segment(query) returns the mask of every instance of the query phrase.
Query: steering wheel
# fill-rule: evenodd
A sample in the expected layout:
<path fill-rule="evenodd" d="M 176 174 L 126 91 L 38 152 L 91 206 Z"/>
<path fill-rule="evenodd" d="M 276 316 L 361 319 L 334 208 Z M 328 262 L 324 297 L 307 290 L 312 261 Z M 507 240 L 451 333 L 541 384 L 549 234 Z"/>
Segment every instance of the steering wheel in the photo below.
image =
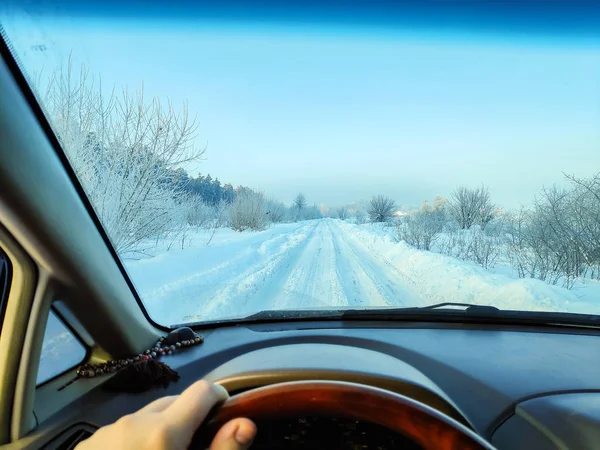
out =
<path fill-rule="evenodd" d="M 331 381 L 295 381 L 275 384 L 243 392 L 228 399 L 196 432 L 189 449 L 194 450 L 208 448 L 216 432 L 229 420 L 240 417 L 245 417 L 257 422 L 273 421 L 307 415 L 340 417 L 371 423 L 408 438 L 425 450 L 495 450 L 492 446 L 468 428 L 434 409 L 410 398 L 385 390 L 355 383 Z M 258 431 L 260 437 L 261 430 L 260 425 Z"/>

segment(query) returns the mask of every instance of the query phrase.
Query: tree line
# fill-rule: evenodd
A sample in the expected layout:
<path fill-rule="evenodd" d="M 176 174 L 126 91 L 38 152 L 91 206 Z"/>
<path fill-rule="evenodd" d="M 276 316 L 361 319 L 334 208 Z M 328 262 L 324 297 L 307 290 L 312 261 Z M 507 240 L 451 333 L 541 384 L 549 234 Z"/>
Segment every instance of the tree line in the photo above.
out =
<path fill-rule="evenodd" d="M 587 178 L 581 178 L 565 174 L 566 187 L 545 188 L 535 197 L 530 207 L 523 207 L 516 211 L 505 211 L 492 202 L 489 190 L 486 186 L 475 187 L 459 186 L 448 198 L 436 197 L 431 205 L 426 200 L 418 211 L 398 216 L 394 201 L 388 197 L 376 196 L 370 201 L 368 213 L 373 222 L 395 222 L 397 238 L 418 249 L 437 252 L 477 263 L 485 268 L 492 268 L 501 260 L 515 268 L 517 275 L 522 278 L 534 278 L 571 288 L 578 279 L 590 278 L 600 280 L 600 173 Z"/>
<path fill-rule="evenodd" d="M 218 228 L 228 226 L 238 231 L 264 229 L 269 223 L 321 217 L 317 207 L 307 205 L 306 199 L 301 193 L 290 207 L 248 187 L 224 183 L 208 174 L 192 177 L 181 167 L 201 160 L 206 149 L 195 144 L 198 129 L 196 120 L 190 116 L 186 102 L 179 109 L 154 97 L 146 98 L 143 88 L 135 92 L 125 89 L 118 93 L 114 89 L 107 93 L 99 79 L 94 77 L 85 65 L 76 71 L 70 61 L 46 80 L 37 79 L 36 91 L 47 116 L 102 224 L 119 254 L 143 253 L 161 240 L 184 243 L 190 227 L 202 227 L 214 231 Z"/>

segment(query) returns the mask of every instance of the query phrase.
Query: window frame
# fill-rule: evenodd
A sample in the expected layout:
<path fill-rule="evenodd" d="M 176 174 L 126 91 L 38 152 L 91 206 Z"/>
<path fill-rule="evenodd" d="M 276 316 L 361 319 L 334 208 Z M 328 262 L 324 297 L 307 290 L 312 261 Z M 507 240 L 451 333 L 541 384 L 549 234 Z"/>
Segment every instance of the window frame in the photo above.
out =
<path fill-rule="evenodd" d="M 59 322 L 71 335 L 74 338 L 84 351 L 82 358 L 78 362 L 63 369 L 39 383 L 37 381 L 37 377 L 39 373 L 39 366 L 41 365 L 42 357 L 42 353 L 40 353 L 40 360 L 38 366 L 38 374 L 36 374 L 36 389 L 41 387 L 79 366 L 86 361 L 90 359 L 92 350 L 81 337 L 74 328 L 64 317 L 59 310 L 55 308 L 54 303 L 50 307 L 45 324 L 45 329 L 52 314 Z M 42 352 L 43 350 L 43 340 L 42 342 Z M 44 328 L 44 338 L 45 336 L 45 330 Z"/>

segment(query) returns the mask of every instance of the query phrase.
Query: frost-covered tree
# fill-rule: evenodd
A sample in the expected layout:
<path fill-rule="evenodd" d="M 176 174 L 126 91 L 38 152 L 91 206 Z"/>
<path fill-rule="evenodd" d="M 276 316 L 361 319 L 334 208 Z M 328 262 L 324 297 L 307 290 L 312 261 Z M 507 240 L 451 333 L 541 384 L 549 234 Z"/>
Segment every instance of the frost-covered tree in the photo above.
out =
<path fill-rule="evenodd" d="M 215 216 L 215 208 L 205 203 L 199 196 L 195 196 L 190 199 L 187 206 L 186 219 L 187 224 L 196 227 L 206 227 Z"/>
<path fill-rule="evenodd" d="M 387 222 L 393 219 L 396 208 L 395 201 L 388 197 L 381 195 L 377 195 L 372 198 L 370 202 L 368 211 L 369 219 L 373 222 Z"/>
<path fill-rule="evenodd" d="M 223 187 L 221 194 L 221 199 L 227 203 L 232 203 L 234 199 L 234 191 L 233 187 L 230 183 L 226 183 Z"/>
<path fill-rule="evenodd" d="M 588 178 L 578 178 L 566 175 L 569 185 L 562 188 L 557 187 L 545 188 L 536 198 L 532 209 L 522 210 L 509 221 L 505 231 L 508 237 L 507 254 L 512 264 L 517 270 L 520 277 L 538 278 L 552 284 L 559 284 L 571 288 L 579 277 L 588 277 L 600 279 L 600 173 Z"/>
<path fill-rule="evenodd" d="M 313 206 L 307 207 L 303 210 L 303 219 L 308 220 L 320 219 L 322 216 L 320 209 L 316 204 L 311 205 Z"/>
<path fill-rule="evenodd" d="M 299 193 L 294 199 L 289 213 L 292 221 L 296 221 L 303 220 L 307 219 L 307 201 L 305 196 L 303 193 Z"/>
<path fill-rule="evenodd" d="M 119 253 L 135 251 L 149 238 L 167 234 L 186 219 L 184 211 L 188 198 L 178 185 L 170 181 L 174 171 L 183 164 L 199 160 L 205 150 L 192 145 L 197 128 L 194 120 L 190 119 L 186 103 L 179 111 L 170 105 L 164 105 L 157 98 L 145 99 L 143 89 L 133 94 L 126 89 L 119 95 L 103 91 L 100 80 L 95 80 L 84 66 L 75 74 L 70 61 L 67 66 L 55 72 L 46 85 L 39 87 L 46 112 L 64 149 L 113 244 Z"/>
<path fill-rule="evenodd" d="M 488 188 L 484 186 L 474 189 L 463 186 L 459 186 L 453 193 L 449 202 L 448 209 L 449 214 L 455 219 L 461 229 L 469 229 L 473 224 L 479 223 L 483 229 L 487 225 L 492 218 L 495 207 L 491 202 Z"/>
<path fill-rule="evenodd" d="M 244 231 L 248 229 L 256 231 L 262 230 L 266 228 L 269 222 L 267 214 L 267 203 L 263 194 L 252 191 L 248 189 L 244 189 L 237 193 L 235 198 L 229 209 L 229 223 L 232 229 L 236 231 Z"/>
<path fill-rule="evenodd" d="M 337 209 L 337 217 L 342 220 L 346 220 L 348 218 L 349 214 L 349 207 L 347 206 L 342 206 L 338 208 Z"/>
<path fill-rule="evenodd" d="M 266 200 L 266 212 L 267 218 L 270 222 L 275 223 L 279 223 L 284 221 L 286 217 L 286 207 L 282 202 L 272 199 Z"/>
<path fill-rule="evenodd" d="M 567 179 L 571 184 L 573 193 L 571 207 L 573 217 L 571 227 L 576 228 L 577 244 L 580 249 L 583 261 L 586 267 L 590 270 L 592 278 L 600 279 L 600 172 L 589 178 L 577 178 L 571 175 L 565 175 Z"/>
<path fill-rule="evenodd" d="M 301 211 L 306 208 L 307 204 L 306 198 L 303 193 L 299 193 L 295 198 L 293 204 L 296 209 L 300 211 Z"/>
<path fill-rule="evenodd" d="M 403 217 L 397 228 L 397 236 L 399 240 L 402 240 L 418 249 L 431 250 L 431 247 L 440 231 L 437 227 L 437 223 L 433 220 L 430 213 L 417 212 L 416 214 Z"/>
<path fill-rule="evenodd" d="M 446 219 L 445 214 L 445 208 L 446 202 L 442 201 L 440 197 L 435 197 L 433 207 L 426 201 L 424 201 L 419 211 L 411 215 L 404 216 L 397 226 L 397 236 L 399 240 L 402 240 L 418 249 L 430 250 L 440 234 L 443 230 Z"/>
<path fill-rule="evenodd" d="M 370 202 L 365 200 L 361 200 L 348 205 L 349 211 L 348 213 L 350 218 L 354 221 L 359 224 L 365 223 L 367 219 Z"/>

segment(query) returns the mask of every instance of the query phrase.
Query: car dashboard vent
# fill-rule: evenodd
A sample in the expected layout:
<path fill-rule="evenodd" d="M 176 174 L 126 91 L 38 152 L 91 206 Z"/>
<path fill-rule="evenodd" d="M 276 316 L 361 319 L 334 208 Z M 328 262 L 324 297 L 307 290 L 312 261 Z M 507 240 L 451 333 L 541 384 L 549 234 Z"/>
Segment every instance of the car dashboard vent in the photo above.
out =
<path fill-rule="evenodd" d="M 84 424 L 78 424 L 65 431 L 55 438 L 45 446 L 44 445 L 43 450 L 73 450 L 82 441 L 90 437 L 96 430 L 96 428 L 90 425 Z"/>

